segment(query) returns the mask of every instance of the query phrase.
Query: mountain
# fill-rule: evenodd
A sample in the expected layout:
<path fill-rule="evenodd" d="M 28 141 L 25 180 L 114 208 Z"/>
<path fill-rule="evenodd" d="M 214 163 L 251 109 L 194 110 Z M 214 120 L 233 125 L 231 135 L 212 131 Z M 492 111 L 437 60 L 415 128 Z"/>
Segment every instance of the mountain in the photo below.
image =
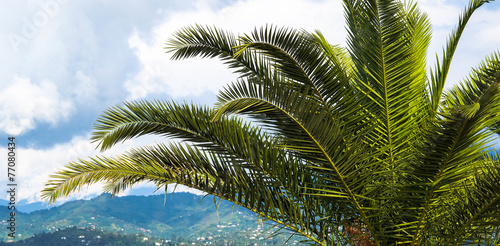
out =
<path fill-rule="evenodd" d="M 234 207 L 232 203 L 225 201 L 220 201 L 212 196 L 201 196 L 188 193 L 176 193 L 165 195 L 112 197 L 106 193 L 90 200 L 81 200 L 69 202 L 57 207 L 26 213 L 16 212 L 16 240 L 27 239 L 35 234 L 55 232 L 66 228 L 75 227 L 121 234 L 153 236 L 163 238 L 197 242 L 210 238 L 214 239 L 223 239 L 229 242 L 240 240 L 247 242 L 258 242 L 263 240 L 270 245 L 277 243 L 282 245 L 291 235 L 286 232 L 268 240 L 264 240 L 272 235 L 270 231 L 264 231 L 270 225 L 263 225 L 253 213 L 241 207 Z M 6 206 L 0 206 L 0 211 L 5 211 L 1 214 L 9 214 Z M 2 240 L 9 240 L 6 234 Z M 298 240 L 295 236 L 290 242 Z M 6 227 L 6 220 L 1 222 Z"/>
<path fill-rule="evenodd" d="M 155 237 L 146 237 L 143 235 L 123 235 L 114 233 L 110 233 L 89 229 L 84 229 L 73 227 L 64 229 L 49 233 L 41 233 L 27 239 L 14 242 L 0 242 L 0 246 L 65 246 L 70 245 L 74 246 L 79 245 L 92 245 L 96 246 L 101 245 L 112 246 L 110 245 L 133 246 L 139 245 L 143 246 L 174 245 L 177 243 L 171 243 L 171 241 Z"/>
<path fill-rule="evenodd" d="M 47 203 L 38 202 L 30 203 L 29 204 L 27 200 L 23 200 L 16 202 L 16 208 L 19 212 L 28 213 L 39 210 L 45 209 L 49 208 L 48 207 Z M 10 203 L 6 200 L 0 199 L 0 204 L 2 205 Z"/>

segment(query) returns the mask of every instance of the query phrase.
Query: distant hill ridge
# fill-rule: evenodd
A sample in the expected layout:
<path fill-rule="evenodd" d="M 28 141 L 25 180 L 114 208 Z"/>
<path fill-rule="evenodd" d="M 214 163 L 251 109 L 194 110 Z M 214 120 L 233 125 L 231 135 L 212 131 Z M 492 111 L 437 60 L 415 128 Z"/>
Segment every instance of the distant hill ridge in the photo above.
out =
<path fill-rule="evenodd" d="M 16 203 L 16 209 L 21 212 L 25 213 L 29 213 L 35 211 L 44 209 L 48 209 L 50 207 L 46 204 L 48 203 L 38 202 L 30 203 L 26 200 L 22 200 L 17 202 Z M 5 206 L 9 203 L 7 200 L 0 199 L 0 207 Z"/>
<path fill-rule="evenodd" d="M 60 206 L 26 213 L 18 212 L 16 216 L 16 240 L 29 238 L 35 234 L 54 231 L 74 226 L 82 228 L 87 228 L 114 233 L 129 234 L 141 234 L 165 238 L 182 238 L 186 240 L 214 237 L 244 237 L 258 240 L 262 231 L 262 223 L 258 224 L 258 219 L 249 211 L 243 208 L 233 206 L 231 202 L 217 200 L 218 209 L 215 209 L 214 197 L 195 195 L 191 193 L 176 193 L 163 195 L 112 197 L 108 194 L 103 194 L 90 200 L 80 200 L 68 202 Z M 7 215 L 9 211 L 6 206 L 0 206 L 0 211 Z M 3 240 L 8 240 L 7 235 L 4 235 Z M 289 236 L 281 236 L 286 240 Z M 5 218 L 2 223 L 6 225 Z"/>

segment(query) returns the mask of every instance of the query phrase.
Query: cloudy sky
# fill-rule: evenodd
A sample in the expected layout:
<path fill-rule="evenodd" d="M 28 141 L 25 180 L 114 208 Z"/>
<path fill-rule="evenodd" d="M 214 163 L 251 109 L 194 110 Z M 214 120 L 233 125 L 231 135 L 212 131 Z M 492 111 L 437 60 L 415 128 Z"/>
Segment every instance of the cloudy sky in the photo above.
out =
<path fill-rule="evenodd" d="M 124 1 L 28 0 L 24 1 L 0 1 L 0 156 L 7 156 L 7 137 L 15 135 L 17 143 L 17 167 L 18 199 L 26 199 L 32 202 L 39 200 L 39 192 L 50 174 L 76 158 L 99 154 L 88 139 L 94 120 L 106 108 L 128 100 L 145 99 L 169 99 L 207 104 L 213 103 L 217 92 L 225 84 L 234 80 L 235 76 L 217 60 L 194 59 L 179 61 L 171 61 L 163 49 L 165 41 L 178 29 L 196 23 L 216 26 L 239 33 L 245 33 L 268 23 L 305 29 L 309 31 L 321 30 L 331 43 L 345 45 L 345 32 L 341 0 L 172 0 Z M 500 2 L 493 2 L 477 12 L 464 34 L 448 82 L 460 81 L 483 57 L 500 48 Z M 419 0 L 420 8 L 430 15 L 434 33 L 430 49 L 429 64 L 434 64 L 436 52 L 440 52 L 449 33 L 458 19 L 459 14 L 468 1 L 462 0 Z M 103 154 L 110 155 L 119 153 L 129 148 L 162 140 L 148 137 L 126 142 Z M 99 187 L 91 187 L 87 191 L 76 194 L 73 198 L 87 198 L 100 193 Z M 133 194 L 149 194 L 154 190 L 149 184 L 143 184 L 134 190 Z M 0 177 L 0 185 L 6 188 L 7 176 L 4 172 Z"/>

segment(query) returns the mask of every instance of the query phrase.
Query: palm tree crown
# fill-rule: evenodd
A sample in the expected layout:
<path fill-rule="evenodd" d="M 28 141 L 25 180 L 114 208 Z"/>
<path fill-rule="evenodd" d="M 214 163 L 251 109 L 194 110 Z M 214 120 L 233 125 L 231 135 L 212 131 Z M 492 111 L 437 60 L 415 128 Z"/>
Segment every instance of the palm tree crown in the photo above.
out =
<path fill-rule="evenodd" d="M 322 245 L 433 245 L 497 244 L 500 221 L 500 173 L 498 157 L 490 150 L 499 128 L 500 56 L 497 52 L 489 56 L 458 85 L 446 91 L 444 87 L 451 61 L 466 24 L 474 11 L 489 1 L 471 0 L 460 17 L 457 27 L 451 34 L 435 66 L 428 71 L 426 57 L 431 31 L 428 19 L 414 3 L 391 0 L 344 0 L 348 36 L 347 49 L 329 44 L 321 33 L 266 26 L 239 37 L 217 28 L 195 25 L 180 30 L 166 45 L 175 60 L 198 56 L 220 59 L 240 75 L 239 79 L 223 88 L 214 107 L 210 107 L 164 101 L 137 101 L 110 108 L 98 119 L 92 138 L 103 151 L 124 140 L 149 134 L 181 139 L 183 143 L 160 144 L 138 148 L 115 157 L 96 157 L 71 163 L 50 178 L 41 196 L 51 202 L 88 184 L 105 182 L 105 190 L 115 194 L 141 181 L 152 181 L 159 189 L 173 183 L 185 185 L 240 205 L 283 227 L 302 235 L 310 242 Z"/>

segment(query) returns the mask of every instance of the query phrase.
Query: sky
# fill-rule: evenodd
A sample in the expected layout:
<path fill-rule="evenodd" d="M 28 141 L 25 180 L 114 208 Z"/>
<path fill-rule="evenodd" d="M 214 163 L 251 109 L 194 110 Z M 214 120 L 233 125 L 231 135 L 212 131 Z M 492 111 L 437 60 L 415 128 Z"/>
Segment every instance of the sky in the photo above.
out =
<path fill-rule="evenodd" d="M 8 137 L 16 137 L 16 167 L 17 199 L 32 202 L 40 201 L 40 191 L 51 174 L 77 158 L 98 155 L 112 156 L 131 148 L 168 140 L 155 137 L 143 137 L 127 141 L 103 153 L 98 152 L 89 139 L 93 123 L 103 110 L 126 101 L 160 99 L 190 102 L 209 105 L 214 103 L 217 92 L 226 84 L 235 80 L 236 76 L 217 59 L 195 59 L 172 61 L 164 49 L 165 43 L 178 29 L 195 24 L 214 26 L 241 34 L 251 32 L 254 28 L 270 24 L 304 29 L 308 31 L 320 30 L 330 43 L 346 46 L 346 31 L 341 0 L 156 0 L 136 1 L 128 0 L 116 1 L 36 0 L 14 1 L 0 0 L 0 160 L 6 160 Z M 500 48 L 500 2 L 494 2 L 479 9 L 470 21 L 459 46 L 448 79 L 449 86 L 463 79 L 487 55 Z M 463 0 L 421 0 L 417 3 L 423 11 L 428 13 L 433 27 L 433 39 L 429 48 L 428 63 L 433 66 L 437 52 L 440 54 L 450 32 L 458 21 L 458 16 L 468 2 Z M 61 201 L 94 197 L 102 192 L 100 186 L 94 185 Z M 144 183 L 123 194 L 150 194 L 155 190 L 152 185 Z M 7 187 L 7 173 L 3 172 L 0 177 L 0 187 Z M 6 161 L 1 161 L 0 165 L 7 167 Z"/>

